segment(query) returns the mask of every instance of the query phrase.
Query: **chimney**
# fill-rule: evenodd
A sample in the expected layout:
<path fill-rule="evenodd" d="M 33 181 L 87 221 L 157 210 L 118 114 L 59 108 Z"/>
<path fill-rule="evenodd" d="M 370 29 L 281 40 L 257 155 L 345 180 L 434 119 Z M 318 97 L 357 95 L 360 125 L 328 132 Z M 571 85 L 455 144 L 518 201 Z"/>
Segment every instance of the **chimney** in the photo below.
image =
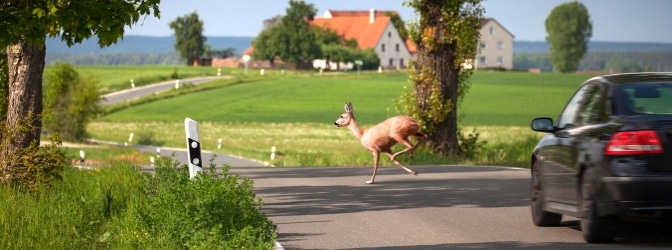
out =
<path fill-rule="evenodd" d="M 373 8 L 370 9 L 369 22 L 371 24 L 373 24 L 375 19 L 376 13 L 375 9 Z"/>

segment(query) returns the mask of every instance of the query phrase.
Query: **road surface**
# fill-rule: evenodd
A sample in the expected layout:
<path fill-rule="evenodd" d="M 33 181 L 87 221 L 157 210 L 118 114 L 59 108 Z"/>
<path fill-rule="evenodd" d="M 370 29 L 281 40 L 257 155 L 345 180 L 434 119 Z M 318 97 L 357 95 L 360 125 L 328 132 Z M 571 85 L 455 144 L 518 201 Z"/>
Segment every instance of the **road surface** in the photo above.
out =
<path fill-rule="evenodd" d="M 175 80 L 172 80 L 159 83 L 124 90 L 116 92 L 110 93 L 104 96 L 105 98 L 101 103 L 102 106 L 105 106 L 125 101 L 136 99 L 143 96 L 149 95 L 160 92 L 169 90 L 175 88 L 176 82 Z M 185 84 L 197 84 L 204 83 L 212 81 L 216 79 L 224 79 L 231 78 L 231 76 L 223 76 L 219 77 L 215 76 L 209 76 L 207 77 L 201 77 L 184 79 L 180 79 L 179 82 L 180 85 Z"/>
<path fill-rule="evenodd" d="M 584 243 L 577 218 L 565 217 L 562 226 L 543 228 L 534 226 L 529 211 L 529 170 L 494 167 L 434 166 L 412 166 L 421 173 L 413 177 L 395 166 L 380 168 L 375 185 L 363 184 L 371 175 L 371 167 L 315 167 L 231 168 L 230 173 L 248 177 L 254 180 L 255 192 L 264 202 L 263 210 L 279 228 L 278 242 L 286 249 L 495 249 L 517 248 L 538 249 L 628 249 L 670 248 L 672 244 L 671 224 L 630 224 L 620 231 L 616 244 L 594 245 Z"/>

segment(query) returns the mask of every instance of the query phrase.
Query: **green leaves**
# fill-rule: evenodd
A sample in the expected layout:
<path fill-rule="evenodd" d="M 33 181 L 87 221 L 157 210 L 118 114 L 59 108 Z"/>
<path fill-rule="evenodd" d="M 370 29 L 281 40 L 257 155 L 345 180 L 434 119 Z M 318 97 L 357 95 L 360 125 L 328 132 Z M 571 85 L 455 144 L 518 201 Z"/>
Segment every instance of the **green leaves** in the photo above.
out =
<path fill-rule="evenodd" d="M 587 51 L 587 44 L 592 34 L 592 25 L 589 14 L 584 5 L 576 1 L 575 2 L 565 3 L 557 6 L 552 11 L 545 22 L 546 29 L 548 34 L 546 38 L 550 45 L 550 57 L 556 71 L 563 73 L 570 73 L 576 71 L 581 60 Z"/>
<path fill-rule="evenodd" d="M 177 18 L 169 24 L 170 28 L 174 30 L 176 39 L 174 46 L 179 53 L 182 59 L 189 60 L 197 59 L 203 55 L 205 51 L 205 42 L 207 38 L 203 34 L 203 23 L 199 18 L 197 12 L 191 12 L 193 13 Z"/>

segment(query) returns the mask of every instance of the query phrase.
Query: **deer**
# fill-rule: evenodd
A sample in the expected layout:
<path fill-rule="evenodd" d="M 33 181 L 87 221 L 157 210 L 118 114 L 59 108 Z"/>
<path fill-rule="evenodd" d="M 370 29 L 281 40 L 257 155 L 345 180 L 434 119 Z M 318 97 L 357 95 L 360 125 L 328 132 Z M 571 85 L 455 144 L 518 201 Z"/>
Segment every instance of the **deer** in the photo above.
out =
<path fill-rule="evenodd" d="M 428 136 L 420 132 L 419 133 L 420 125 L 413 117 L 402 115 L 392 117 L 376 125 L 364 130 L 357 123 L 354 114 L 354 110 L 351 102 L 346 102 L 344 107 L 345 111 L 333 124 L 337 127 L 347 127 L 363 146 L 373 154 L 373 173 L 369 181 L 364 184 L 373 184 L 375 179 L 378 168 L 380 155 L 381 152 L 387 154 L 393 163 L 410 174 L 417 175 L 418 171 L 412 170 L 397 160 L 398 156 L 405 153 L 409 153 L 409 157 L 413 157 L 414 151 Z M 390 148 L 399 143 L 403 144 L 407 148 L 395 153 Z M 409 137 L 417 138 L 418 142 L 414 145 L 409 141 Z"/>

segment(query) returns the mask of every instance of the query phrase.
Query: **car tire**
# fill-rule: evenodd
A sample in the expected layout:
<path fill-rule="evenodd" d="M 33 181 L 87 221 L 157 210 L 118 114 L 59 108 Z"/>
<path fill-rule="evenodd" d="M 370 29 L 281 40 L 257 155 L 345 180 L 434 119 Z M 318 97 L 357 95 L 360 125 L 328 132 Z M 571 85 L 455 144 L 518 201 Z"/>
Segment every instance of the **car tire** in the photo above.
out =
<path fill-rule="evenodd" d="M 541 227 L 556 226 L 560 224 L 563 215 L 543 210 L 545 207 L 545 193 L 543 189 L 542 180 L 541 176 L 540 169 L 537 162 L 535 162 L 531 172 L 531 212 L 533 221 L 535 225 Z"/>
<path fill-rule="evenodd" d="M 580 202 L 579 213 L 580 211 L 580 223 L 583 236 L 585 241 L 589 243 L 609 243 L 614 241 L 615 233 L 615 218 L 610 216 L 599 216 L 598 214 L 596 202 L 594 200 L 595 189 L 594 188 L 593 181 L 594 173 L 592 169 L 587 169 L 581 176 L 581 186 L 579 194 Z"/>

